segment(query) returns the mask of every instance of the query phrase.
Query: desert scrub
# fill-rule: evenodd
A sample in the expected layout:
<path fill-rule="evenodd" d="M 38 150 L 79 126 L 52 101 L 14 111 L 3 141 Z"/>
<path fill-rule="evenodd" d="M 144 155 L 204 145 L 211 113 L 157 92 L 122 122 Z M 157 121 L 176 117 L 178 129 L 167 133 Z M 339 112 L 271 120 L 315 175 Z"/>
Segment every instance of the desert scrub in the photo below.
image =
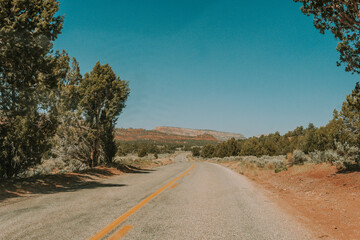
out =
<path fill-rule="evenodd" d="M 358 169 L 360 168 L 360 150 L 358 147 L 354 146 L 350 146 L 349 144 L 345 143 L 336 142 L 335 144 L 336 148 L 336 152 L 338 156 L 336 160 L 332 164 L 336 165 L 339 170 L 343 170 L 343 171 L 347 170 Z"/>
<path fill-rule="evenodd" d="M 321 151 L 315 150 L 314 152 L 310 152 L 309 155 L 309 162 L 317 164 L 324 163 L 330 163 L 332 164 L 336 162 L 339 158 L 339 156 L 335 150 L 331 150 Z"/>
<path fill-rule="evenodd" d="M 336 150 L 329 150 L 321 151 L 315 150 L 314 152 L 310 152 L 307 161 L 317 164 L 324 163 L 329 163 L 336 166 L 338 170 L 343 171 L 356 169 L 360 169 L 360 149 L 356 146 L 352 146 L 346 143 L 335 142 Z"/>
<path fill-rule="evenodd" d="M 251 156 L 243 157 L 243 161 L 255 164 L 258 168 L 262 168 L 271 169 L 279 168 L 284 166 L 283 160 L 285 156 L 279 155 L 281 156 L 265 156 L 267 155 L 260 157 Z"/>
<path fill-rule="evenodd" d="M 50 158 L 45 160 L 44 161 L 43 159 L 41 164 L 37 165 L 36 166 L 25 171 L 18 176 L 21 178 L 26 178 L 36 176 L 46 175 L 53 174 L 59 174 L 71 172 L 75 172 L 87 169 L 89 168 L 83 163 L 75 159 L 71 160 L 64 161 L 63 159 L 59 158 Z"/>
<path fill-rule="evenodd" d="M 274 170 L 275 173 L 278 173 L 282 171 L 287 171 L 288 169 L 285 165 L 284 166 L 276 168 Z"/>
<path fill-rule="evenodd" d="M 282 155 L 278 156 L 266 156 L 266 155 L 261 157 L 251 156 L 235 156 L 220 158 L 212 158 L 211 161 L 219 163 L 223 163 L 237 161 L 247 165 L 247 167 L 253 166 L 259 168 L 266 169 L 270 169 L 283 168 L 285 165 L 283 159 L 286 157 Z"/>
<path fill-rule="evenodd" d="M 164 161 L 162 160 L 168 159 L 173 160 L 174 156 L 178 155 L 176 154 L 162 153 L 164 154 L 157 154 L 158 159 L 154 154 L 149 154 L 143 157 L 140 157 L 136 154 L 129 154 L 125 156 L 119 156 L 115 157 L 114 162 L 116 164 L 130 165 L 135 167 L 144 168 L 153 166 L 155 164 L 160 165 Z"/>
<path fill-rule="evenodd" d="M 335 142 L 336 150 L 332 150 L 320 151 L 316 150 L 313 152 L 309 153 L 309 161 L 316 164 L 323 163 L 329 163 L 336 166 L 338 170 L 342 171 L 356 169 L 360 169 L 360 149 L 355 146 L 351 146 L 346 143 Z"/>
<path fill-rule="evenodd" d="M 295 165 L 301 165 L 308 161 L 308 158 L 304 152 L 300 150 L 294 150 L 294 151 L 291 158 L 289 159 L 288 160 L 290 166 Z"/>

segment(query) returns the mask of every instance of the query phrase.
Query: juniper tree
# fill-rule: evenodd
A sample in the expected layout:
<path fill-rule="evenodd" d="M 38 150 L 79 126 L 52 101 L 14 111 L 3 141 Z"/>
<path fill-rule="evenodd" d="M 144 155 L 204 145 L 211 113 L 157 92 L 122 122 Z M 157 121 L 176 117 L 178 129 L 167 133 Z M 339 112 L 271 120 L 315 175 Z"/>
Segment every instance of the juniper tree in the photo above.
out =
<path fill-rule="evenodd" d="M 50 147 L 48 139 L 55 133 L 54 118 L 49 114 L 45 114 L 49 109 L 47 98 L 52 89 L 56 88 L 58 80 L 64 72 L 61 68 L 62 54 L 52 52 L 52 43 L 61 31 L 64 17 L 55 15 L 59 7 L 59 3 L 54 0 L 35 0 L 31 1 L 19 0 L 1 0 L 0 5 L 0 178 L 7 178 L 15 176 L 23 170 L 40 162 L 42 156 Z"/>
<path fill-rule="evenodd" d="M 317 130 L 313 123 L 309 123 L 308 127 L 305 131 L 304 137 L 303 140 L 302 148 L 305 153 L 308 153 L 318 149 L 316 148 L 318 148 L 315 135 Z"/>
<path fill-rule="evenodd" d="M 330 31 L 339 41 L 337 48 L 340 54 L 340 60 L 337 62 L 338 66 L 344 63 L 346 71 L 354 73 L 360 73 L 360 17 L 359 0 L 294 0 L 294 2 L 299 2 L 303 4 L 301 9 L 304 14 L 308 16 L 313 16 L 313 22 L 315 27 L 323 34 L 327 31 Z"/>
<path fill-rule="evenodd" d="M 201 148 L 200 156 L 204 158 L 209 158 L 213 157 L 214 153 L 215 153 L 215 149 L 214 145 L 210 144 L 205 145 L 202 149 Z"/>
<path fill-rule="evenodd" d="M 68 162 L 75 160 L 88 164 L 88 160 L 90 156 L 90 152 L 88 136 L 88 129 L 81 115 L 81 109 L 79 105 L 80 100 L 79 87 L 82 77 L 80 71 L 79 64 L 74 57 L 70 63 L 67 57 L 67 73 L 64 79 L 62 79 L 58 82 L 58 86 L 54 93 L 53 102 L 54 100 L 54 110 L 57 121 L 57 127 L 54 139 L 54 146 L 52 150 L 56 157 L 60 157 L 63 161 Z"/>
<path fill-rule="evenodd" d="M 354 144 L 358 146 L 360 146 L 360 84 L 356 82 L 356 85 L 354 89 L 351 94 L 347 95 L 346 100 L 347 101 L 344 101 L 340 112 L 338 118 L 341 119 L 343 128 L 342 127 L 342 132 L 346 137 L 346 138 L 350 144 Z"/>
<path fill-rule="evenodd" d="M 88 136 L 90 152 L 89 164 L 92 168 L 101 162 L 111 162 L 116 152 L 116 147 L 114 141 L 114 128 L 119 115 L 125 106 L 125 103 L 129 94 L 129 90 L 128 83 L 117 76 L 108 64 L 102 65 L 98 61 L 91 72 L 85 74 L 79 86 L 80 101 L 79 105 L 82 110 L 82 113 L 84 117 L 85 125 L 89 127 Z"/>
<path fill-rule="evenodd" d="M 191 149 L 192 155 L 192 156 L 196 157 L 200 156 L 200 154 L 201 148 L 196 146 Z"/>

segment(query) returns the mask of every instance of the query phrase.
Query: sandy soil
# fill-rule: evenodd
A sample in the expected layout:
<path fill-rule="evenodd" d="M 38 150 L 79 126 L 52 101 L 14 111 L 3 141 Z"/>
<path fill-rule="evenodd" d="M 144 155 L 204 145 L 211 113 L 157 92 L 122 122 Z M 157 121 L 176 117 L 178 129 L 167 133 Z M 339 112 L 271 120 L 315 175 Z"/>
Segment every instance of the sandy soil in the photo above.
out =
<path fill-rule="evenodd" d="M 360 172 L 356 172 L 338 173 L 335 167 L 326 164 L 318 165 L 309 164 L 291 167 L 288 171 L 283 171 L 279 173 L 274 173 L 274 170 L 257 170 L 245 171 L 241 169 L 238 162 L 221 163 L 221 164 L 243 174 L 268 190 L 270 197 L 275 200 L 285 209 L 299 220 L 312 229 L 320 239 L 360 239 Z"/>

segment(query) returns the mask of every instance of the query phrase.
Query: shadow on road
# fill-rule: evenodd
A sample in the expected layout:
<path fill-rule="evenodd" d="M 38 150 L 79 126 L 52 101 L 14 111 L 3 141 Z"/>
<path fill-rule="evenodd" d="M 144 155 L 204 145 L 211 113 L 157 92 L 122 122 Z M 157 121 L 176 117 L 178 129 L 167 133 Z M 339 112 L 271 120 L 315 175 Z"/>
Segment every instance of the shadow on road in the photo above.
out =
<path fill-rule="evenodd" d="M 82 171 L 75 173 L 57 174 L 20 179 L 9 180 L 4 182 L 0 182 L 0 205 L 2 201 L 14 198 L 19 198 L 33 194 L 49 194 L 61 192 L 72 192 L 84 189 L 89 189 L 115 187 L 120 187 L 127 186 L 124 184 L 108 184 L 100 182 L 102 178 L 120 174 L 123 173 L 140 174 L 149 173 L 156 170 L 146 169 L 142 169 L 129 165 L 121 165 L 110 166 L 113 168 L 103 168 L 101 167 Z"/>
<path fill-rule="evenodd" d="M 119 170 L 126 173 L 149 173 L 157 170 L 149 169 L 143 169 L 139 168 L 129 165 L 115 165 L 112 167 L 116 167 Z"/>

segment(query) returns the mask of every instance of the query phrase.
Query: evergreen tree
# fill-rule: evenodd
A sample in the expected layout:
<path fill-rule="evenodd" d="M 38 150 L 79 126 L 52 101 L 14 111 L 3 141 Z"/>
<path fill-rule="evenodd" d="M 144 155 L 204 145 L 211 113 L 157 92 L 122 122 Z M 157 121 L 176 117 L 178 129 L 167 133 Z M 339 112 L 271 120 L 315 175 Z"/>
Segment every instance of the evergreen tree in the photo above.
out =
<path fill-rule="evenodd" d="M 193 147 L 191 150 L 193 156 L 196 157 L 200 156 L 200 151 L 202 150 L 198 147 Z"/>
<path fill-rule="evenodd" d="M 56 127 L 54 118 L 49 111 L 50 104 L 48 98 L 52 90 L 56 88 L 58 81 L 66 71 L 62 67 L 63 55 L 58 53 L 52 54 L 52 42 L 56 39 L 62 28 L 63 17 L 55 15 L 60 4 L 54 0 L 43 1 L 39 0 L 28 1 L 8 0 L 1 0 L 0 5 L 0 178 L 9 178 L 15 176 L 22 171 L 40 162 L 43 154 L 50 149 L 49 139 L 53 136 Z"/>
<path fill-rule="evenodd" d="M 302 148 L 301 149 L 306 153 L 308 153 L 318 149 L 315 136 L 316 130 L 315 126 L 311 123 L 309 123 L 308 127 L 305 131 L 305 132 L 303 140 Z"/>
<path fill-rule="evenodd" d="M 145 147 L 143 147 L 139 149 L 138 152 L 138 157 L 144 157 L 148 154 Z"/>
<path fill-rule="evenodd" d="M 129 94 L 128 82 L 122 80 L 116 75 L 108 64 L 102 65 L 98 61 L 90 73 L 86 73 L 79 86 L 80 101 L 79 105 L 82 109 L 82 113 L 85 119 L 85 124 L 89 127 L 88 138 L 90 152 L 89 164 L 92 168 L 101 162 L 111 162 L 116 152 L 116 147 L 114 141 L 114 128 L 118 117 L 125 105 L 126 100 Z"/>
<path fill-rule="evenodd" d="M 79 106 L 80 99 L 79 86 L 82 79 L 78 62 L 75 58 L 73 58 L 70 66 L 68 57 L 67 68 L 67 73 L 65 78 L 58 82 L 58 87 L 54 93 L 53 100 L 55 104 L 54 111 L 57 121 L 58 126 L 56 132 L 54 140 L 54 145 L 52 152 L 54 153 L 64 161 L 68 162 L 74 159 L 88 164 L 88 159 L 90 158 L 89 137 L 89 128 L 85 123 L 81 115 L 81 110 Z"/>
<path fill-rule="evenodd" d="M 308 16 L 313 15 L 313 22 L 315 27 L 323 34 L 327 31 L 330 31 L 339 41 L 337 48 L 340 54 L 340 58 L 337 65 L 345 64 L 346 70 L 355 73 L 360 73 L 360 32 L 360 18 L 359 1 L 351 0 L 353 1 L 335 0 L 293 0 L 296 2 L 301 2 L 303 5 L 301 9 L 304 14 Z"/>
<path fill-rule="evenodd" d="M 346 98 L 346 100 L 343 104 L 340 112 L 339 117 L 342 121 L 342 132 L 345 136 L 345 137 L 348 141 L 349 144 L 360 146 L 360 84 L 356 83 L 355 89 Z"/>
<path fill-rule="evenodd" d="M 215 152 L 215 148 L 214 145 L 210 144 L 206 145 L 201 149 L 201 151 L 200 156 L 204 158 L 209 158 L 213 157 Z"/>
<path fill-rule="evenodd" d="M 224 142 L 219 144 L 215 147 L 215 150 L 213 154 L 214 157 L 218 157 L 223 158 L 227 156 L 229 156 L 228 147 L 228 142 Z"/>

